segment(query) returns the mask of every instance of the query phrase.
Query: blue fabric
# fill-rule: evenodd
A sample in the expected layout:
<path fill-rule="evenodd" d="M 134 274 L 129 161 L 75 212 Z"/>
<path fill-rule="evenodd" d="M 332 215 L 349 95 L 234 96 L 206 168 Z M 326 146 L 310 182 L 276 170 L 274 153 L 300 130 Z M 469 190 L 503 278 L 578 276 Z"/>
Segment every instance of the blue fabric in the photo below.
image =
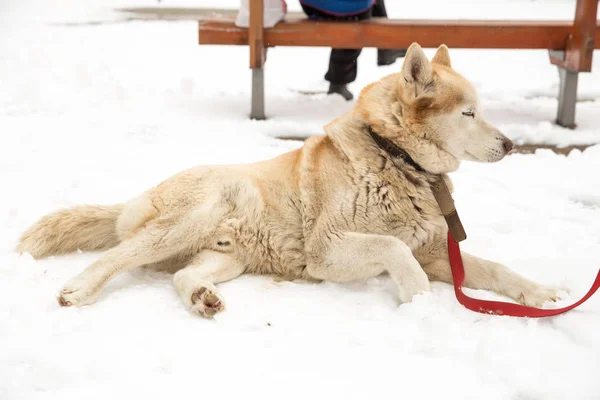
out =
<path fill-rule="evenodd" d="M 325 13 L 335 15 L 350 15 L 362 13 L 372 7 L 374 0 L 300 0 L 300 3 L 314 8 Z"/>

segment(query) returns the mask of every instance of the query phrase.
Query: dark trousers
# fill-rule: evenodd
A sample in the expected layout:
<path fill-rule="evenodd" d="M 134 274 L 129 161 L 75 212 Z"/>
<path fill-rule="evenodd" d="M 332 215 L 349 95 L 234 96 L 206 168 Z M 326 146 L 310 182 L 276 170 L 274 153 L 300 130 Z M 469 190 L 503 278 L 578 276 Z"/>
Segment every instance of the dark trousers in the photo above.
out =
<path fill-rule="evenodd" d="M 362 49 L 332 49 L 329 61 L 329 68 L 325 76 L 326 80 L 334 84 L 347 84 L 352 82 L 356 79 L 357 71 L 357 61 Z M 369 19 L 372 17 L 387 17 L 385 6 L 383 0 L 376 0 L 372 8 L 360 14 L 349 16 L 335 16 L 326 14 L 311 7 L 301 4 L 304 11 L 311 20 L 355 21 Z M 377 50 L 380 52 L 386 50 Z"/>

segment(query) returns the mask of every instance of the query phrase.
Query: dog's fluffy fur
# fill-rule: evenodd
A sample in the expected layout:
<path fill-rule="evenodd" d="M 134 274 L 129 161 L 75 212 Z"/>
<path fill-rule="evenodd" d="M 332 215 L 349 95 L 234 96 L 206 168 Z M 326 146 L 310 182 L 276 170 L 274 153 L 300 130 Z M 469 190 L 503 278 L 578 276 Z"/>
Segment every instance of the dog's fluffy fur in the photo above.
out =
<path fill-rule="evenodd" d="M 452 187 L 447 174 L 457 169 L 461 160 L 492 162 L 501 160 L 513 145 L 510 141 L 482 118 L 475 88 L 452 68 L 447 47 L 441 46 L 430 63 L 417 43 L 408 50 L 401 72 L 387 76 L 363 89 L 354 109 L 325 126 L 326 136 L 309 138 L 302 148 L 270 160 L 247 165 L 201 166 L 180 173 L 124 204 L 104 207 L 82 206 L 45 216 L 23 234 L 18 250 L 31 253 L 36 258 L 77 250 L 108 250 L 102 257 L 65 285 L 58 296 L 61 306 L 78 306 L 93 303 L 109 280 L 119 273 L 141 266 L 175 270 L 174 283 L 186 307 L 202 315 L 211 316 L 224 309 L 224 302 L 214 285 L 247 273 L 276 274 L 289 279 L 300 278 L 342 282 L 364 279 L 388 272 L 396 284 L 400 302 L 409 302 L 415 294 L 429 290 L 429 279 L 452 283 L 445 238 L 447 227 L 428 185 L 438 174 Z M 556 290 L 538 285 L 496 263 L 464 254 L 467 287 L 492 290 L 528 305 L 539 306 L 556 298 Z M 395 159 L 376 145 L 369 133 L 370 129 L 391 140 L 409 154 L 426 172 L 419 171 L 400 159 Z"/>

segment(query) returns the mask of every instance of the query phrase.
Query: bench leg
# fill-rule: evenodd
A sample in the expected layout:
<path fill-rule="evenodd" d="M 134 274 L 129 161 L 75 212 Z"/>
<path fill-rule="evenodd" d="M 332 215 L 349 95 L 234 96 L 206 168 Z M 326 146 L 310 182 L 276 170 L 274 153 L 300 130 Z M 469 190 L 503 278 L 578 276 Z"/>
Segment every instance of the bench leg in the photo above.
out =
<path fill-rule="evenodd" d="M 264 101 L 264 68 L 252 68 L 252 89 L 251 110 L 250 119 L 265 120 Z"/>
<path fill-rule="evenodd" d="M 572 129 L 576 127 L 575 120 L 575 115 L 577 95 L 578 73 L 558 66 L 560 84 L 558 102 L 558 109 L 556 121 L 558 125 Z"/>

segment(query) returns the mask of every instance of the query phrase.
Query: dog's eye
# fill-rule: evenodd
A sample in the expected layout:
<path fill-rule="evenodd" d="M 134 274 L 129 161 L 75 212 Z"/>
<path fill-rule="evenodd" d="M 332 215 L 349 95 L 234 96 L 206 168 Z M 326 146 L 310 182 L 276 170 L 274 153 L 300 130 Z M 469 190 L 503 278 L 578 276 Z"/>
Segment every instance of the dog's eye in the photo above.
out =
<path fill-rule="evenodd" d="M 475 114 L 473 113 L 475 112 L 469 111 L 461 113 L 465 116 L 468 116 L 474 118 Z"/>

